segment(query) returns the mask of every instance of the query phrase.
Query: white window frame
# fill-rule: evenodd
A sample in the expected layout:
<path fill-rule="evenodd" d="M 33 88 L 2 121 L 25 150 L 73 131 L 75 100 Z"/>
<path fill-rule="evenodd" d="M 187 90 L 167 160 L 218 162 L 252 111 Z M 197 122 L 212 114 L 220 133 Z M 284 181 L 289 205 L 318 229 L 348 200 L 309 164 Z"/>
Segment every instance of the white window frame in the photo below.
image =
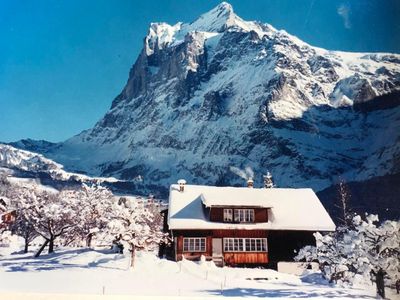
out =
<path fill-rule="evenodd" d="M 223 238 L 223 246 L 224 252 L 268 252 L 267 238 Z"/>
<path fill-rule="evenodd" d="M 234 221 L 240 223 L 254 223 L 255 221 L 255 213 L 254 209 L 234 209 Z"/>
<path fill-rule="evenodd" d="M 223 218 L 224 222 L 232 222 L 233 220 L 233 210 L 231 209 L 223 209 Z"/>
<path fill-rule="evenodd" d="M 206 252 L 206 238 L 204 237 L 184 237 L 183 240 L 183 252 Z"/>

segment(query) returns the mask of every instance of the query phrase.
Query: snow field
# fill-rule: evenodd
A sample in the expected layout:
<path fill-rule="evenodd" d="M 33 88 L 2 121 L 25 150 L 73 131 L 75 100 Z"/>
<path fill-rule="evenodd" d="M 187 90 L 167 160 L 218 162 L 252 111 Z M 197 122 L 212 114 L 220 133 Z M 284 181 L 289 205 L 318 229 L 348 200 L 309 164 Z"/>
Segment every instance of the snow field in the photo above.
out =
<path fill-rule="evenodd" d="M 53 255 L 43 255 L 37 259 L 32 258 L 33 253 L 23 254 L 9 254 L 14 248 L 0 248 L 0 299 L 7 295 L 18 297 L 28 296 L 34 298 L 39 295 L 41 299 L 63 299 L 64 295 L 70 294 L 88 297 L 98 295 L 131 295 L 143 297 L 167 297 L 184 299 L 189 297 L 204 298 L 214 297 L 279 298 L 312 298 L 316 299 L 327 298 L 347 299 L 352 298 L 372 299 L 376 296 L 373 288 L 365 289 L 346 289 L 332 286 L 322 279 L 319 273 L 311 273 L 301 276 L 279 273 L 273 270 L 263 269 L 235 268 L 218 268 L 213 263 L 204 261 L 198 262 L 185 261 L 177 262 L 160 259 L 153 253 L 143 252 L 138 252 L 136 257 L 134 270 L 129 268 L 129 254 L 115 254 L 106 249 L 65 248 L 59 249 Z"/>

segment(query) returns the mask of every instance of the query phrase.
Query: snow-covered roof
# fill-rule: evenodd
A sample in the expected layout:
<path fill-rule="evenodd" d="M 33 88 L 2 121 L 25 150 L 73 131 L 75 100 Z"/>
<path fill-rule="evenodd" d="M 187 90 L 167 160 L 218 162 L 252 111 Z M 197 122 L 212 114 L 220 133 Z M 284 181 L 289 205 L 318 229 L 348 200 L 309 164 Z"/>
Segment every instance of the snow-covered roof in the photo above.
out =
<path fill-rule="evenodd" d="M 201 193 L 202 202 L 206 207 L 217 206 L 237 206 L 260 207 L 268 208 L 272 207 L 272 202 L 268 200 L 271 196 L 267 199 L 265 193 L 266 189 L 242 188 L 232 187 L 204 187 L 204 189 Z M 271 194 L 276 194 L 276 191 L 268 193 Z M 192 189 L 198 186 L 191 186 L 190 188 Z M 282 193 L 282 189 L 279 189 L 280 193 Z"/>
<path fill-rule="evenodd" d="M 264 189 L 241 187 L 223 187 L 192 185 L 185 185 L 184 192 L 179 192 L 179 185 L 173 184 L 170 188 L 168 222 L 170 229 L 248 229 L 287 230 L 326 231 L 331 231 L 335 230 L 335 226 L 329 215 L 312 189 L 287 189 L 280 188 Z M 235 224 L 209 221 L 209 217 L 204 207 L 211 207 L 213 206 L 226 206 L 233 207 L 237 206 L 270 208 L 268 211 L 268 222 L 250 224 L 246 223 Z"/>

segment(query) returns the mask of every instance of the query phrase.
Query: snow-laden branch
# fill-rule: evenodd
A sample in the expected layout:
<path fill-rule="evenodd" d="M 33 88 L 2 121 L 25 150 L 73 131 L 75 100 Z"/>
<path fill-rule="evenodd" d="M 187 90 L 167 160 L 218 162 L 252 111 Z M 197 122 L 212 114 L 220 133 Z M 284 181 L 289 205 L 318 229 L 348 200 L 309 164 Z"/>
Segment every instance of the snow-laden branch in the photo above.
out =
<path fill-rule="evenodd" d="M 400 272 L 400 221 L 388 221 L 378 224 L 379 218 L 375 215 L 367 215 L 364 221 L 360 216 L 354 216 L 351 227 L 339 227 L 335 233 L 324 235 L 318 233 L 314 234 L 316 241 L 316 247 L 309 246 L 302 248 L 296 258 L 298 260 L 304 260 L 308 262 L 317 261 L 320 263 L 320 267 L 325 276 L 331 281 L 345 283 L 343 282 L 352 283 L 359 281 L 370 282 L 371 278 L 370 276 L 382 269 L 387 273 L 388 280 L 392 283 L 396 282 L 396 277 Z"/>

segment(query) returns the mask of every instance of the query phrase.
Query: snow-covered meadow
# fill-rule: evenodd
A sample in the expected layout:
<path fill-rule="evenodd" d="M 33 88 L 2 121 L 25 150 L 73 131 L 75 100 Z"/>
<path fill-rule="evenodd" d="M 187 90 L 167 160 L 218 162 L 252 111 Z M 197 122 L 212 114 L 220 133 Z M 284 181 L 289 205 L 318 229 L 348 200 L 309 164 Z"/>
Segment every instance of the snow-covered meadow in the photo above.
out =
<path fill-rule="evenodd" d="M 126 295 L 182 298 L 193 297 L 203 297 L 308 298 L 333 298 L 348 299 L 352 298 L 375 299 L 375 292 L 373 286 L 362 289 L 346 288 L 331 285 L 321 278 L 320 273 L 308 273 L 301 276 L 279 273 L 273 270 L 263 269 L 229 268 L 219 268 L 210 262 L 193 262 L 189 261 L 175 262 L 159 258 L 152 252 L 138 252 L 134 269 L 129 268 L 131 257 L 127 254 L 116 254 L 105 248 L 90 249 L 84 248 L 58 248 L 54 254 L 45 254 L 38 258 L 33 258 L 33 252 L 22 254 L 17 242 L 8 247 L 0 247 L 0 295 L 16 295 L 21 292 L 25 295 L 42 295 L 42 297 L 65 294 L 71 295 Z"/>

